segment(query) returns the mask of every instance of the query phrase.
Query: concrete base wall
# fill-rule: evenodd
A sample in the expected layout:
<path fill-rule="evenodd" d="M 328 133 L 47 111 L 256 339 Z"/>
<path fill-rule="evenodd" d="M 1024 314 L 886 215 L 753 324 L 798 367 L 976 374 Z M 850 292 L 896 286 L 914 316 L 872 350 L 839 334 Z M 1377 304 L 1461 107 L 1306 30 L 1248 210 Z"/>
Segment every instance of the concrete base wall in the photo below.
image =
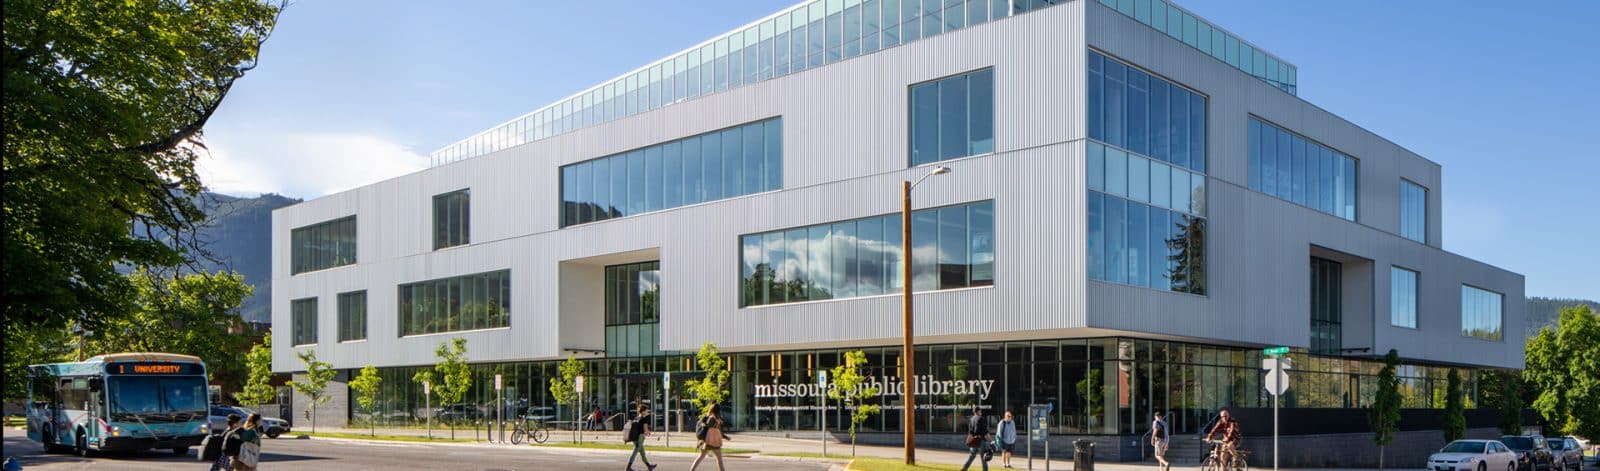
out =
<path fill-rule="evenodd" d="M 324 402 L 316 406 L 316 422 L 317 427 L 340 428 L 348 426 L 348 414 L 350 403 L 348 383 L 349 379 L 349 371 L 340 371 L 327 384 L 323 392 Z M 297 390 L 293 392 L 292 405 L 292 417 L 282 417 L 290 421 L 295 431 L 310 431 L 312 424 L 309 413 L 312 408 L 312 400 Z M 293 373 L 292 381 L 304 381 L 307 377 L 302 373 Z"/>

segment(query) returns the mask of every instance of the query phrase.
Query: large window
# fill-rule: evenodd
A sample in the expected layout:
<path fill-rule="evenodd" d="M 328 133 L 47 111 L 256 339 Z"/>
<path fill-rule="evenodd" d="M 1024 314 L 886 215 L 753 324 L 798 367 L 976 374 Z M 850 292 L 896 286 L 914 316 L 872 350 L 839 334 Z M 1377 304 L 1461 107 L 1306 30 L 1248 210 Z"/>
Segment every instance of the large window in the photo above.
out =
<path fill-rule="evenodd" d="M 1419 242 L 1426 243 L 1427 231 L 1427 189 L 1408 180 L 1402 179 L 1400 187 L 1400 201 L 1401 235 L 1409 239 Z"/>
<path fill-rule="evenodd" d="M 605 293 L 606 349 L 607 357 L 630 357 L 662 355 L 659 345 L 659 333 L 661 278 L 660 265 L 658 261 L 605 267 Z"/>
<path fill-rule="evenodd" d="M 782 189 L 782 122 L 780 117 L 761 121 L 561 167 L 562 226 L 599 221 L 774 190 Z"/>
<path fill-rule="evenodd" d="M 470 189 L 464 189 L 434 196 L 433 202 L 434 250 L 461 245 L 470 244 Z"/>
<path fill-rule="evenodd" d="M 994 152 L 994 81 L 992 68 L 915 84 L 910 87 L 910 118 L 911 122 L 910 141 L 910 162 L 913 166 L 968 156 Z"/>
<path fill-rule="evenodd" d="M 291 274 L 295 274 L 353 264 L 356 262 L 356 216 L 351 216 L 341 218 L 291 230 Z"/>
<path fill-rule="evenodd" d="M 1461 309 L 1462 329 L 1463 335 L 1486 340 L 1497 341 L 1502 340 L 1502 319 L 1503 297 L 1500 293 L 1493 292 L 1470 286 L 1462 285 Z"/>
<path fill-rule="evenodd" d="M 1342 347 L 1342 264 L 1331 260 L 1313 257 L 1310 263 L 1310 352 L 1315 354 L 1338 355 Z"/>
<path fill-rule="evenodd" d="M 1356 220 L 1357 170 L 1356 159 L 1252 116 L 1249 120 L 1249 180 L 1251 189 L 1291 202 L 1352 221 Z"/>
<path fill-rule="evenodd" d="M 1206 172 L 1206 97 L 1181 86 L 1094 51 L 1088 51 L 1088 131 L 1090 138 L 1155 160 L 1201 173 Z"/>
<path fill-rule="evenodd" d="M 1417 328 L 1418 283 L 1418 273 L 1401 267 L 1391 266 L 1391 324 L 1398 327 Z"/>
<path fill-rule="evenodd" d="M 367 296 L 366 290 L 343 293 L 337 295 L 338 339 L 341 342 L 367 339 Z"/>
<path fill-rule="evenodd" d="M 509 327 L 511 300 L 511 279 L 509 270 L 496 271 L 406 284 L 398 286 L 398 311 L 399 331 L 401 336 Z"/>
<path fill-rule="evenodd" d="M 317 297 L 291 300 L 291 337 L 292 345 L 296 346 L 317 344 Z"/>
<path fill-rule="evenodd" d="M 901 216 L 896 214 L 741 236 L 741 306 L 748 306 L 900 293 L 903 286 L 901 262 L 902 236 Z M 994 207 L 991 201 L 913 211 L 912 217 L 913 288 L 922 291 L 993 285 L 994 281 Z"/>
<path fill-rule="evenodd" d="M 1200 295 L 1206 294 L 1205 257 L 1206 245 L 1206 218 L 1197 215 L 1162 208 L 1096 191 L 1089 191 L 1087 203 L 1088 240 L 1086 246 L 1088 271 L 1091 279 Z"/>

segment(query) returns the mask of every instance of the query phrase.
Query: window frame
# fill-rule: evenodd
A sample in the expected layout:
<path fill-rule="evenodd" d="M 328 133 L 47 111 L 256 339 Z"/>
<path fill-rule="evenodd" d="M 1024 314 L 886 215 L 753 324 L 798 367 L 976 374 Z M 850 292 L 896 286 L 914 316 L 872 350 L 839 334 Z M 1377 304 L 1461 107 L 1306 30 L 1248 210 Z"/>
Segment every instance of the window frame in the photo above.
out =
<path fill-rule="evenodd" d="M 1391 264 L 1390 294 L 1391 300 L 1390 307 L 1391 311 L 1390 326 L 1414 330 L 1420 330 L 1420 294 L 1422 290 L 1421 272 L 1399 265 Z M 1412 325 L 1402 325 L 1394 323 L 1394 310 L 1395 304 L 1394 277 L 1396 270 L 1411 273 L 1412 284 L 1410 320 Z"/>
<path fill-rule="evenodd" d="M 1428 222 L 1428 199 L 1431 191 L 1428 187 L 1406 177 L 1400 177 L 1400 194 L 1398 211 L 1399 223 L 1399 228 L 1398 232 L 1403 238 L 1427 245 L 1429 227 Z M 1417 221 L 1420 225 L 1420 239 L 1411 237 L 1406 231 L 1407 221 L 1407 203 L 1406 194 L 1410 187 L 1415 187 L 1421 191 L 1421 220 Z"/>
<path fill-rule="evenodd" d="M 459 189 L 434 195 L 432 201 L 433 251 L 455 247 L 471 245 L 471 187 L 466 187 Z M 441 208 L 449 215 L 444 223 L 445 232 L 441 238 L 441 223 L 439 219 Z M 464 198 L 460 208 L 455 207 L 451 200 L 458 195 Z M 460 231 L 457 233 L 451 233 L 452 228 Z M 459 214 L 450 212 L 460 210 Z"/>
<path fill-rule="evenodd" d="M 338 325 L 338 343 L 346 343 L 366 342 L 369 335 L 369 318 L 367 289 L 338 293 L 336 297 L 336 305 Z M 349 328 L 350 317 L 354 313 L 347 313 L 346 308 L 350 306 L 346 301 L 356 299 L 359 294 L 360 302 L 360 322 L 359 337 L 346 337 L 347 331 L 354 332 L 354 330 Z"/>
<path fill-rule="evenodd" d="M 318 344 L 320 339 L 317 330 L 317 325 L 320 307 L 317 296 L 312 296 L 290 300 L 291 322 L 291 346 L 295 348 L 309 346 L 314 346 Z M 303 330 L 309 328 L 310 343 L 301 343 Z M 310 312 L 306 313 L 298 310 L 301 306 L 310 305 Z M 304 323 L 307 314 L 309 314 L 309 324 Z"/>
<path fill-rule="evenodd" d="M 904 141 L 906 145 L 905 161 L 908 168 L 916 168 L 969 158 L 995 154 L 999 152 L 997 119 L 999 115 L 996 109 L 999 95 L 998 91 L 997 66 L 990 65 L 907 84 L 905 88 L 906 133 Z M 966 101 L 965 106 L 967 140 L 963 154 L 947 158 L 942 157 L 942 148 L 944 144 L 942 140 L 943 94 L 943 81 L 960 78 L 967 88 L 965 92 Z M 933 113 L 937 121 L 933 124 L 937 149 L 933 151 L 934 156 L 925 162 L 918 164 L 915 153 L 915 142 L 916 104 L 914 100 L 916 88 L 929 85 L 937 85 L 933 92 L 936 108 Z M 984 72 L 990 72 L 990 89 L 988 94 L 990 101 L 988 114 L 990 121 L 988 129 L 990 142 L 988 152 L 973 154 L 972 127 L 971 76 Z"/>
<path fill-rule="evenodd" d="M 1467 306 L 1464 302 L 1460 307 L 1459 311 L 1459 316 L 1462 323 L 1460 333 L 1463 338 L 1474 339 L 1488 342 L 1503 343 L 1505 340 L 1505 321 L 1504 314 L 1506 305 L 1505 294 L 1500 292 L 1481 287 L 1467 283 L 1461 283 L 1463 299 L 1469 289 L 1483 292 L 1495 295 L 1499 300 L 1498 312 L 1499 318 L 1497 334 L 1497 338 L 1492 339 L 1469 334 L 1467 323 Z"/>

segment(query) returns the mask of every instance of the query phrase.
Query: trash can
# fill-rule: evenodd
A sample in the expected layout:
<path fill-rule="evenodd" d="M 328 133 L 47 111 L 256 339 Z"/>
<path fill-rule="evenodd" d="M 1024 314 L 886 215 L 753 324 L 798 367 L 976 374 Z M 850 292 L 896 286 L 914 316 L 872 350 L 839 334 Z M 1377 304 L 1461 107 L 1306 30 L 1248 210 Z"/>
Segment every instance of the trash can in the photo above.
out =
<path fill-rule="evenodd" d="M 1094 471 L 1094 442 L 1086 439 L 1074 440 L 1074 471 Z"/>

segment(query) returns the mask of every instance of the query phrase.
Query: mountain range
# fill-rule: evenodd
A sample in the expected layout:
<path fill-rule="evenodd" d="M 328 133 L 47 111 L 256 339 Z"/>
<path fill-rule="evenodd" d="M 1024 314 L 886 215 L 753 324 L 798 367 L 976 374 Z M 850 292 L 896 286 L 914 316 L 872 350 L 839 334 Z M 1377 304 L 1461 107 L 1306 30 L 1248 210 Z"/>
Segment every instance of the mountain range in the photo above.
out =
<path fill-rule="evenodd" d="M 207 271 L 232 270 L 244 276 L 244 282 L 254 287 L 253 295 L 245 299 L 240 310 L 241 317 L 248 322 L 270 323 L 271 277 L 271 210 L 298 203 L 303 200 L 275 194 L 263 194 L 252 199 L 207 192 L 201 196 L 198 202 L 208 217 L 198 232 L 199 239 L 214 260 L 204 260 L 200 263 Z"/>

